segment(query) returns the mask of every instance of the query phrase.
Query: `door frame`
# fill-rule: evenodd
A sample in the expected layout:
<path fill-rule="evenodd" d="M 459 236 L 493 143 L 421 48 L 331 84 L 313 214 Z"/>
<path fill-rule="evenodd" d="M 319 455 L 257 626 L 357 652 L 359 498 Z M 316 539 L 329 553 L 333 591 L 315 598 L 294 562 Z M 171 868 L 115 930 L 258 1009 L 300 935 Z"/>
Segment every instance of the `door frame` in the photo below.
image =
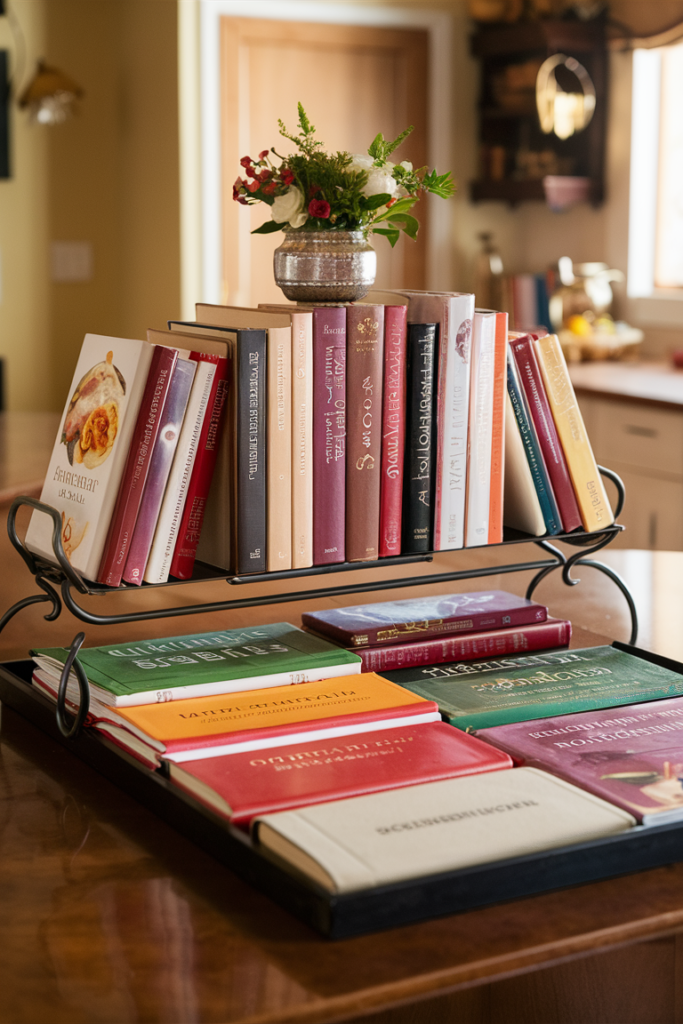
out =
<path fill-rule="evenodd" d="M 378 6 L 361 3 L 320 3 L 309 0 L 250 0 L 178 0 L 179 97 L 181 208 L 181 269 L 183 317 L 194 320 L 194 304 L 198 301 L 217 303 L 222 302 L 220 111 L 220 18 L 231 17 L 382 27 L 409 27 L 428 31 L 430 50 L 428 164 L 443 172 L 450 168 L 452 159 L 451 79 L 452 19 L 447 13 L 417 8 Z M 427 256 L 427 279 L 429 288 L 445 290 L 452 286 L 452 206 L 428 198 L 423 213 L 429 223 L 429 242 Z"/>

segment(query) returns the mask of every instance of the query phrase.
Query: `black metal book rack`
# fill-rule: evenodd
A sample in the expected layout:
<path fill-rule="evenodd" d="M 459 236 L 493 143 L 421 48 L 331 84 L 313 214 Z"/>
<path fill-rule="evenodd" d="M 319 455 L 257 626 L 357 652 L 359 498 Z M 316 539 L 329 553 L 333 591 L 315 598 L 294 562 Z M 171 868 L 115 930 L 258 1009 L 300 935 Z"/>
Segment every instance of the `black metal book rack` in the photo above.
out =
<path fill-rule="evenodd" d="M 533 543 L 545 553 L 545 558 L 490 567 L 463 569 L 397 578 L 364 580 L 359 575 L 357 583 L 274 594 L 264 593 L 209 603 L 157 608 L 117 614 L 98 614 L 80 605 L 78 598 L 120 592 L 131 593 L 192 582 L 223 579 L 231 587 L 268 583 L 288 579 L 297 580 L 350 572 L 359 573 L 373 569 L 430 562 L 438 552 L 405 555 L 364 563 L 353 562 L 253 575 L 228 575 L 220 569 L 198 562 L 191 580 L 113 588 L 87 582 L 68 560 L 61 542 L 61 515 L 56 509 L 35 499 L 22 496 L 14 500 L 8 515 L 8 534 L 13 545 L 22 557 L 41 592 L 17 601 L 0 619 L 0 632 L 19 611 L 33 604 L 47 602 L 52 608 L 43 616 L 50 622 L 59 617 L 63 606 L 84 623 L 100 625 L 114 625 L 128 622 L 230 610 L 303 600 L 310 596 L 318 598 L 457 581 L 465 579 L 525 571 L 534 573 L 526 591 L 529 600 L 543 579 L 559 568 L 564 583 L 571 587 L 580 581 L 571 574 L 577 566 L 589 566 L 606 574 L 617 586 L 627 601 L 631 618 L 630 644 L 636 643 L 638 626 L 635 603 L 626 583 L 613 569 L 591 557 L 611 542 L 624 528 L 616 522 L 622 510 L 625 495 L 623 481 L 612 471 L 599 466 L 601 474 L 616 486 L 615 524 L 597 532 L 587 533 L 582 531 L 541 538 L 506 530 L 502 546 L 514 550 L 516 544 Z M 76 738 L 88 711 L 89 697 L 87 678 L 76 656 L 86 636 L 82 631 L 74 638 L 61 678 L 56 714 L 58 727 L 66 738 Z M 28 506 L 52 518 L 53 524 L 52 542 L 55 564 L 33 554 L 18 536 L 16 525 L 17 512 L 21 506 Z M 72 667 L 78 679 L 81 697 L 79 711 L 71 722 L 65 707 L 66 685 Z M 576 550 L 568 555 L 555 545 L 561 542 Z"/>

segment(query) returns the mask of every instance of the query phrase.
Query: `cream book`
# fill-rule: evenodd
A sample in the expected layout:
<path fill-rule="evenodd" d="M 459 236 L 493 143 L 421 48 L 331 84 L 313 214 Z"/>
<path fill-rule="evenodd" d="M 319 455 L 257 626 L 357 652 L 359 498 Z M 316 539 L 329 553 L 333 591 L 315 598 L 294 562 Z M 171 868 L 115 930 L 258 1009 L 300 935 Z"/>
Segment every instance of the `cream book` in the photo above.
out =
<path fill-rule="evenodd" d="M 57 509 L 62 519 L 61 538 L 65 553 L 71 564 L 87 579 L 96 580 L 148 373 L 154 348 L 145 341 L 87 334 L 83 342 L 41 494 L 41 501 Z M 52 562 L 56 561 L 52 546 L 53 520 L 45 514 L 34 510 L 25 539 L 28 549 Z"/>
<path fill-rule="evenodd" d="M 549 335 L 536 340 L 534 344 L 555 424 L 564 453 L 585 530 L 591 532 L 610 525 L 615 521 L 593 453 L 559 341 L 556 335 Z"/>
<path fill-rule="evenodd" d="M 254 839 L 264 848 L 332 893 L 347 893 L 603 838 L 625 831 L 637 823 L 629 813 L 562 780 L 534 768 L 515 768 L 411 786 L 258 817 L 253 826 Z"/>
<path fill-rule="evenodd" d="M 476 309 L 473 321 L 468 439 L 465 530 L 465 547 L 479 546 L 488 544 L 493 414 L 494 366 L 496 339 L 496 315 L 494 311 Z"/>
<path fill-rule="evenodd" d="M 505 525 L 534 536 L 543 536 L 546 532 L 546 526 L 528 462 L 524 446 L 509 395 L 506 394 L 505 435 L 505 459 L 503 521 Z"/>

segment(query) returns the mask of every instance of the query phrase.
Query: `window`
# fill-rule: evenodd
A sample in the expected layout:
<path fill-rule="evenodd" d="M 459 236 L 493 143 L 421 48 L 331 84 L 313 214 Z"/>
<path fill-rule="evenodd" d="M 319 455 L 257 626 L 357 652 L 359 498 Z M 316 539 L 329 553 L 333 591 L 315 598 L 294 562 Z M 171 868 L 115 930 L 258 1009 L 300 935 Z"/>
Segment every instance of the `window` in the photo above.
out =
<path fill-rule="evenodd" d="M 649 50 L 635 50 L 633 57 L 633 83 L 629 236 L 628 293 L 630 298 L 662 301 L 669 306 L 668 312 L 661 304 L 659 314 L 649 302 L 642 310 L 646 319 L 662 322 L 672 317 L 671 303 L 683 304 L 683 108 L 679 100 L 683 92 L 683 43 Z"/>

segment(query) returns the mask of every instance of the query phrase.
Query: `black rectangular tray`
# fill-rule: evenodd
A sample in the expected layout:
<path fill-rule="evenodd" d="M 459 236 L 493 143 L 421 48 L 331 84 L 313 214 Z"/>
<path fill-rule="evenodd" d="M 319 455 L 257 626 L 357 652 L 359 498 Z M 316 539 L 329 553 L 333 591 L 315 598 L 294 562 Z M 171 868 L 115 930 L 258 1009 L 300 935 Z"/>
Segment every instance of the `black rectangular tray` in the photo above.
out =
<path fill-rule="evenodd" d="M 0 700 L 38 727 L 259 890 L 325 936 L 338 939 L 394 927 L 546 891 L 666 865 L 683 859 L 683 822 L 660 826 L 640 827 L 613 837 L 419 878 L 349 894 L 334 896 L 286 867 L 251 843 L 250 839 L 171 784 L 159 771 L 153 772 L 93 730 L 85 730 L 74 740 L 65 740 L 56 724 L 54 705 L 31 686 L 32 661 L 28 660 L 0 664 Z M 618 642 L 612 646 L 683 674 L 682 664 Z"/>

